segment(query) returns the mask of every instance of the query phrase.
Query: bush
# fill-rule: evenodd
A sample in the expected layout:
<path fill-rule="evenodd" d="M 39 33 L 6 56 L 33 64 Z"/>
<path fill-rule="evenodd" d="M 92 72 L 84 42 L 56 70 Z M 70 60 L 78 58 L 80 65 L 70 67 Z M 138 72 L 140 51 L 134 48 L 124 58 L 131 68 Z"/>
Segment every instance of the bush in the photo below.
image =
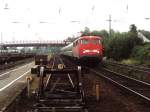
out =
<path fill-rule="evenodd" d="M 144 44 L 139 46 L 135 46 L 133 50 L 132 51 L 131 57 L 135 58 L 136 59 L 141 61 L 142 62 L 147 61 L 145 60 L 150 60 L 150 43 L 146 43 Z"/>
<path fill-rule="evenodd" d="M 108 58 L 112 58 L 116 60 L 118 60 L 125 59 L 129 57 L 135 45 L 138 45 L 142 43 L 142 40 L 136 37 L 129 33 L 122 33 L 124 34 L 120 34 L 118 37 L 114 37 L 108 40 L 106 40 L 108 41 L 104 43 L 105 47 L 105 54 Z"/>

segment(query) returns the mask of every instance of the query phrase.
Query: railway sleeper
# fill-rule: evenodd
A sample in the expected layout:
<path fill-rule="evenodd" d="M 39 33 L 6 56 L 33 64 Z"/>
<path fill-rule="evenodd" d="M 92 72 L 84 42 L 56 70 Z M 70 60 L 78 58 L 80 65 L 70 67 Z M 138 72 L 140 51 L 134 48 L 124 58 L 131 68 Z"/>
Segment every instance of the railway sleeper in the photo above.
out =
<path fill-rule="evenodd" d="M 61 103 L 73 103 L 71 104 L 80 103 L 82 102 L 82 99 L 41 99 L 38 101 L 42 102 L 55 103 L 55 102 L 58 103 L 58 102 Z"/>
<path fill-rule="evenodd" d="M 82 97 L 80 95 L 70 94 L 66 94 L 62 93 L 64 94 L 58 93 L 54 93 L 56 94 L 52 94 L 44 95 L 45 98 L 50 99 L 56 99 L 54 98 L 59 99 L 64 99 L 62 98 L 69 99 L 74 99 Z"/>
<path fill-rule="evenodd" d="M 67 106 L 63 107 L 65 106 L 52 107 L 48 107 L 44 106 L 46 107 L 40 107 L 36 108 L 36 111 L 39 112 L 85 112 L 84 109 L 84 107 L 82 106 Z"/>

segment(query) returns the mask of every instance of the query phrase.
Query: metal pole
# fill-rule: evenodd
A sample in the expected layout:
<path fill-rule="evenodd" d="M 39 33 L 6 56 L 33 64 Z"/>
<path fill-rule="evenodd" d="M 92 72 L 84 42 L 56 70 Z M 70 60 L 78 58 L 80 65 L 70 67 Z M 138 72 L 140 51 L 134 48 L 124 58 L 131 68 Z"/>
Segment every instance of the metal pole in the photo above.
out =
<path fill-rule="evenodd" d="M 2 31 L 1 33 L 1 44 L 3 43 L 2 40 L 3 42 Z"/>
<path fill-rule="evenodd" d="M 96 100 L 99 101 L 100 97 L 100 84 L 98 83 L 97 82 L 95 86 L 96 92 Z"/>
<path fill-rule="evenodd" d="M 44 94 L 43 89 L 44 91 L 44 81 L 43 83 L 44 77 L 44 67 L 42 66 L 40 66 L 40 75 L 39 82 L 39 86 L 38 90 L 39 88 L 38 93 L 39 97 L 40 96 Z"/>
<path fill-rule="evenodd" d="M 31 94 L 30 87 L 31 89 L 31 84 L 30 84 L 32 80 L 32 77 L 31 76 L 27 76 L 26 78 L 27 82 L 27 95 L 29 99 L 30 97 L 30 92 Z"/>
<path fill-rule="evenodd" d="M 112 19 L 111 21 L 111 15 L 109 15 L 109 21 L 108 19 L 109 23 L 109 35 L 111 38 L 111 23 Z"/>
<path fill-rule="evenodd" d="M 0 53 L 2 53 L 2 46 L 3 42 L 1 41 L 3 41 L 2 36 L 2 31 L 1 33 L 1 37 L 0 48 Z"/>
<path fill-rule="evenodd" d="M 27 78 L 27 93 L 28 99 L 30 96 L 30 80 L 31 79 Z"/>
<path fill-rule="evenodd" d="M 109 37 L 111 37 L 111 24 L 112 18 L 111 20 L 111 15 L 109 15 L 109 19 L 105 21 L 108 21 L 109 23 Z"/>

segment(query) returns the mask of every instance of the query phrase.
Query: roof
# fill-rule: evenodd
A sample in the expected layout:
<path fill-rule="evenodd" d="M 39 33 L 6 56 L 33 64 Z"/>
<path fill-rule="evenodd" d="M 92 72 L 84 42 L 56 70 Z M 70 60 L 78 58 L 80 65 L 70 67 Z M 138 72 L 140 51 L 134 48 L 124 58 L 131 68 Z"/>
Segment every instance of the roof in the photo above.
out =
<path fill-rule="evenodd" d="M 101 39 L 101 37 L 97 36 L 83 36 L 78 39 L 87 39 L 91 38 L 96 39 Z"/>

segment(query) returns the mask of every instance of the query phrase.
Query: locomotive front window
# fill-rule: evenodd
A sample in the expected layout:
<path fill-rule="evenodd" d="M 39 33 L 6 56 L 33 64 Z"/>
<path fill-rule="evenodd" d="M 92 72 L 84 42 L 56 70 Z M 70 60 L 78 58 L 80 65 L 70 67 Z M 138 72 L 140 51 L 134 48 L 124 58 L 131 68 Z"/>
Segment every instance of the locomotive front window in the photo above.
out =
<path fill-rule="evenodd" d="M 82 39 L 81 42 L 81 44 L 88 44 L 88 40 L 86 39 Z"/>
<path fill-rule="evenodd" d="M 99 39 L 94 39 L 96 40 L 92 40 L 92 43 L 96 44 L 100 44 L 101 43 Z"/>

